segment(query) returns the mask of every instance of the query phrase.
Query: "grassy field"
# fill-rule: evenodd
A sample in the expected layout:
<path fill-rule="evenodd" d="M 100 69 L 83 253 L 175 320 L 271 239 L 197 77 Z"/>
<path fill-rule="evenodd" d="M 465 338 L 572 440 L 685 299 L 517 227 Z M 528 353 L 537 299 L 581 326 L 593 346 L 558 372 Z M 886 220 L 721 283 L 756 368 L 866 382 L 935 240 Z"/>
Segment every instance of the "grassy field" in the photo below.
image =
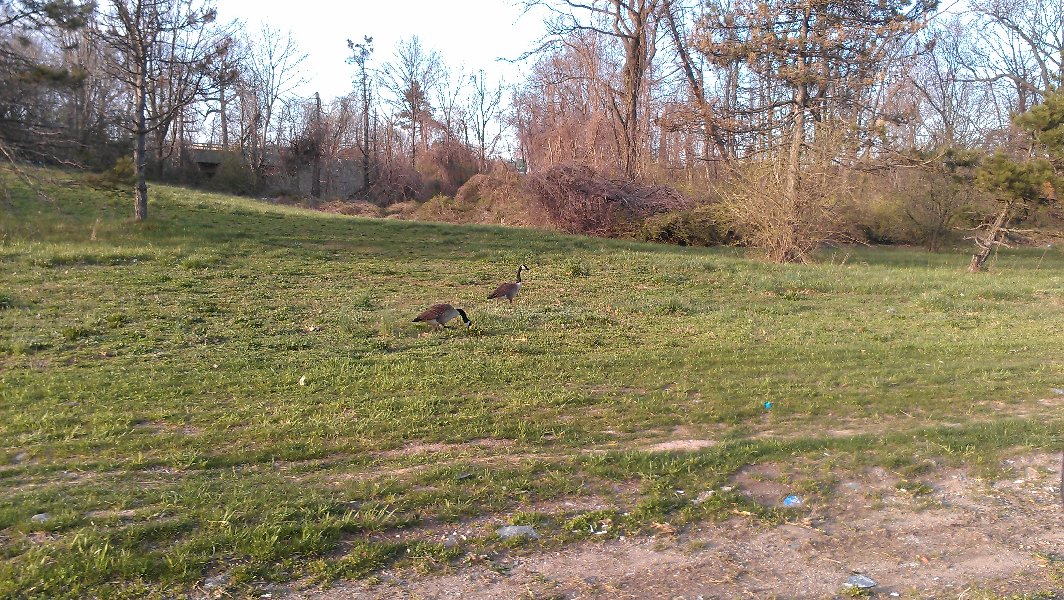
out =
<path fill-rule="evenodd" d="M 72 177 L 51 171 L 44 200 L 4 173 L 11 197 L 0 199 L 0 534 L 0 597 L 172 596 L 221 573 L 234 593 L 253 594 L 268 581 L 365 577 L 392 563 L 443 569 L 469 552 L 515 545 L 486 535 L 449 547 L 426 533 L 434 524 L 498 515 L 507 522 L 535 524 L 544 547 L 586 538 L 598 523 L 610 523 L 607 536 L 637 534 L 656 523 L 681 524 L 745 511 L 772 522 L 792 514 L 724 492 L 698 504 L 676 491 L 718 488 L 744 465 L 774 460 L 804 466 L 793 488 L 812 500 L 831 493 L 835 473 L 878 465 L 903 474 L 916 485 L 931 464 L 966 465 L 992 476 L 1003 455 L 1059 448 L 1064 417 L 1036 401 L 1064 386 L 1064 255 L 1057 249 L 1003 251 L 987 275 L 966 275 L 967 254 L 852 248 L 823 253 L 818 265 L 781 266 L 750 260 L 738 249 L 690 249 L 557 235 L 542 231 L 357 219 L 160 186 L 154 186 L 151 221 L 135 225 L 126 194 L 89 188 Z M 466 307 L 475 326 L 432 332 L 410 319 L 434 301 Z M 512 306 L 484 298 L 522 262 L 532 267 L 524 290 Z M 566 510 L 560 500 L 595 497 L 617 508 L 587 512 Z M 655 443 L 704 440 L 696 451 L 655 452 Z"/>

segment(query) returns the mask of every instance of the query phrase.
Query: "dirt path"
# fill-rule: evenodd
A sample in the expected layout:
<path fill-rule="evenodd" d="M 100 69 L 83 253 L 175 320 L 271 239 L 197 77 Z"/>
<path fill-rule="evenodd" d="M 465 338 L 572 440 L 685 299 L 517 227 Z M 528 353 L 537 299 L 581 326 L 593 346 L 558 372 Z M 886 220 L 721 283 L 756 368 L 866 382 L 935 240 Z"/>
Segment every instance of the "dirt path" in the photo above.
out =
<path fill-rule="evenodd" d="M 1058 497 L 1060 456 L 1036 455 L 1009 461 L 1010 477 L 992 484 L 958 471 L 942 471 L 925 478 L 932 486 L 916 495 L 896 488 L 897 479 L 878 469 L 842 483 L 829 505 L 811 506 L 803 523 L 764 528 L 744 517 L 651 536 L 578 544 L 555 551 L 518 552 L 479 559 L 446 573 L 422 575 L 408 569 L 385 571 L 373 582 L 340 582 L 327 589 L 291 586 L 273 591 L 272 597 L 295 600 L 462 598 L 469 599 L 536 598 L 683 598 L 829 598 L 842 596 L 848 576 L 861 572 L 876 581 L 875 596 L 910 598 L 986 598 L 1001 594 L 1048 592 L 1064 599 L 1064 514 Z M 758 490 L 755 478 L 737 483 L 754 497 L 769 490 Z"/>

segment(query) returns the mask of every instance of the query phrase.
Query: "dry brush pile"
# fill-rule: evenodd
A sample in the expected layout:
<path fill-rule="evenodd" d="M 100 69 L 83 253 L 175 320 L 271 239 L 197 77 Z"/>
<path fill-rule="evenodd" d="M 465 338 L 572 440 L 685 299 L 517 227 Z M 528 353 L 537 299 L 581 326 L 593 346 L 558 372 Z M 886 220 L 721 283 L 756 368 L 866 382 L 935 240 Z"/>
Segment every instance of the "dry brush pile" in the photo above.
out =
<path fill-rule="evenodd" d="M 663 185 L 648 185 L 627 179 L 607 177 L 586 165 L 558 165 L 541 174 L 530 177 L 526 185 L 554 226 L 567 232 L 607 236 L 623 235 L 638 227 L 648 218 L 660 214 L 691 209 L 694 203 L 674 189 Z"/>

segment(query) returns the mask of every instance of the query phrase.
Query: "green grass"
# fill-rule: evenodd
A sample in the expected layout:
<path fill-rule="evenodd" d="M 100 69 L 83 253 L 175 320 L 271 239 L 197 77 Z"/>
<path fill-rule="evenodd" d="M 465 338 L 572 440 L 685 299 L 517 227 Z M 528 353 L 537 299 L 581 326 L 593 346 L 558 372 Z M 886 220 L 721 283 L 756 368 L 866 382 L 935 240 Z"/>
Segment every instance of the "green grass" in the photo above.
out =
<path fill-rule="evenodd" d="M 908 492 L 918 496 L 930 462 L 970 466 L 991 474 L 1006 453 L 1059 448 L 1062 416 L 1037 400 L 1064 386 L 1064 257 L 1058 249 L 1002 252 L 988 275 L 966 275 L 966 253 L 933 254 L 887 248 L 825 251 L 819 264 L 787 267 L 749 260 L 737 249 L 690 249 L 558 235 L 541 231 L 370 220 L 315 213 L 156 185 L 148 223 L 131 222 L 131 201 L 120 193 L 90 189 L 73 176 L 44 171 L 51 200 L 40 199 L 4 172 L 11 200 L 0 199 L 0 486 L 0 597 L 169 596 L 222 572 L 233 590 L 252 593 L 267 581 L 369 576 L 387 564 L 445 567 L 470 551 L 520 550 L 493 537 L 493 528 L 453 549 L 424 532 L 435 524 L 495 516 L 495 523 L 532 522 L 543 535 L 532 547 L 636 533 L 659 523 L 682 523 L 746 512 L 773 522 L 790 514 L 727 492 L 693 504 L 697 491 L 718 488 L 748 463 L 820 464 L 817 473 L 882 465 L 905 477 Z M 466 307 L 476 326 L 431 333 L 410 321 L 423 307 L 442 300 Z M 522 261 L 533 269 L 513 306 L 484 299 Z M 689 453 L 653 453 L 648 445 L 676 437 L 714 439 L 715 445 Z M 571 513 L 557 508 L 565 498 L 599 498 L 614 508 Z"/>

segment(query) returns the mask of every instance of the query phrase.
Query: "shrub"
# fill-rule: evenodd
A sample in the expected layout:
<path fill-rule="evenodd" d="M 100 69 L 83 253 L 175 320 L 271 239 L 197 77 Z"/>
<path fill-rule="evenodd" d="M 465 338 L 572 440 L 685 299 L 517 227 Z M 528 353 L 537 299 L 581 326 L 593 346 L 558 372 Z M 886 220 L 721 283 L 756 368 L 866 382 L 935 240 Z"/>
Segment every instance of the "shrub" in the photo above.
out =
<path fill-rule="evenodd" d="M 327 212 L 354 216 L 373 217 L 377 217 L 381 216 L 381 208 L 367 201 L 361 200 L 349 200 L 347 201 L 332 201 L 323 203 L 318 206 L 318 210 Z"/>
<path fill-rule="evenodd" d="M 408 163 L 395 160 L 387 160 L 377 163 L 374 167 L 374 176 L 369 190 L 360 190 L 358 195 L 379 206 L 387 206 L 394 203 L 404 202 L 417 197 L 422 184 L 421 175 L 410 167 Z"/>
<path fill-rule="evenodd" d="M 441 195 L 454 196 L 460 187 L 477 173 L 477 162 L 470 149 L 455 141 L 444 140 L 434 144 L 418 159 L 417 170 L 421 177 L 421 186 L 418 199 L 429 198 Z"/>
<path fill-rule="evenodd" d="M 826 243 L 850 241 L 854 238 L 853 207 L 854 190 L 844 171 L 834 165 L 830 156 L 831 145 L 826 143 L 811 150 L 816 154 L 803 169 L 800 178 L 801 185 L 788 192 L 788 174 L 791 167 L 782 159 L 759 162 L 750 161 L 737 168 L 735 176 L 723 190 L 722 207 L 728 223 L 742 238 L 743 243 L 759 250 L 771 261 L 779 263 L 802 263 L 810 261 L 817 250 Z"/>
<path fill-rule="evenodd" d="M 412 219 L 419 206 L 417 202 L 412 200 L 397 202 L 390 204 L 383 209 L 385 217 L 389 218 L 406 219 Z"/>
<path fill-rule="evenodd" d="M 869 242 L 880 244 L 918 244 L 922 242 L 922 238 L 913 220 L 906 215 L 905 209 L 906 199 L 894 194 L 890 194 L 885 196 L 872 198 L 863 206 L 858 217 L 859 222 L 858 227 Z"/>
<path fill-rule="evenodd" d="M 416 218 L 457 223 L 478 223 L 541 227 L 546 227 L 550 225 L 540 206 L 526 190 L 517 174 L 502 169 L 488 174 L 479 174 L 474 176 L 460 188 L 453 198 L 443 195 L 437 195 L 420 206 L 415 213 Z"/>
<path fill-rule="evenodd" d="M 437 194 L 422 204 L 418 206 L 414 213 L 414 217 L 419 220 L 426 220 L 447 222 L 454 223 L 461 223 L 472 222 L 467 219 L 465 207 L 459 206 L 455 199 L 443 194 Z"/>
<path fill-rule="evenodd" d="M 251 166 L 237 153 L 225 152 L 222 156 L 216 171 L 209 181 L 207 187 L 213 190 L 241 195 L 252 195 L 259 191 L 261 186 L 258 178 Z"/>
<path fill-rule="evenodd" d="M 568 232 L 607 236 L 616 236 L 637 230 L 642 222 L 652 215 L 688 209 L 692 202 L 672 188 L 660 185 L 645 185 L 628 179 L 607 177 L 584 165 L 559 165 L 538 176 L 529 179 L 528 189 L 553 224 Z"/>
<path fill-rule="evenodd" d="M 108 189 L 127 190 L 131 190 L 135 184 L 136 178 L 136 171 L 134 163 L 131 157 L 127 156 L 122 156 L 117 159 L 111 168 L 97 175 L 90 175 L 86 177 L 86 182 L 94 187 Z"/>
<path fill-rule="evenodd" d="M 701 205 L 689 210 L 672 212 L 651 216 L 646 219 L 637 233 L 637 238 L 646 241 L 684 246 L 712 246 L 735 242 L 735 236 L 728 228 L 719 212 L 719 207 L 712 205 Z"/>

